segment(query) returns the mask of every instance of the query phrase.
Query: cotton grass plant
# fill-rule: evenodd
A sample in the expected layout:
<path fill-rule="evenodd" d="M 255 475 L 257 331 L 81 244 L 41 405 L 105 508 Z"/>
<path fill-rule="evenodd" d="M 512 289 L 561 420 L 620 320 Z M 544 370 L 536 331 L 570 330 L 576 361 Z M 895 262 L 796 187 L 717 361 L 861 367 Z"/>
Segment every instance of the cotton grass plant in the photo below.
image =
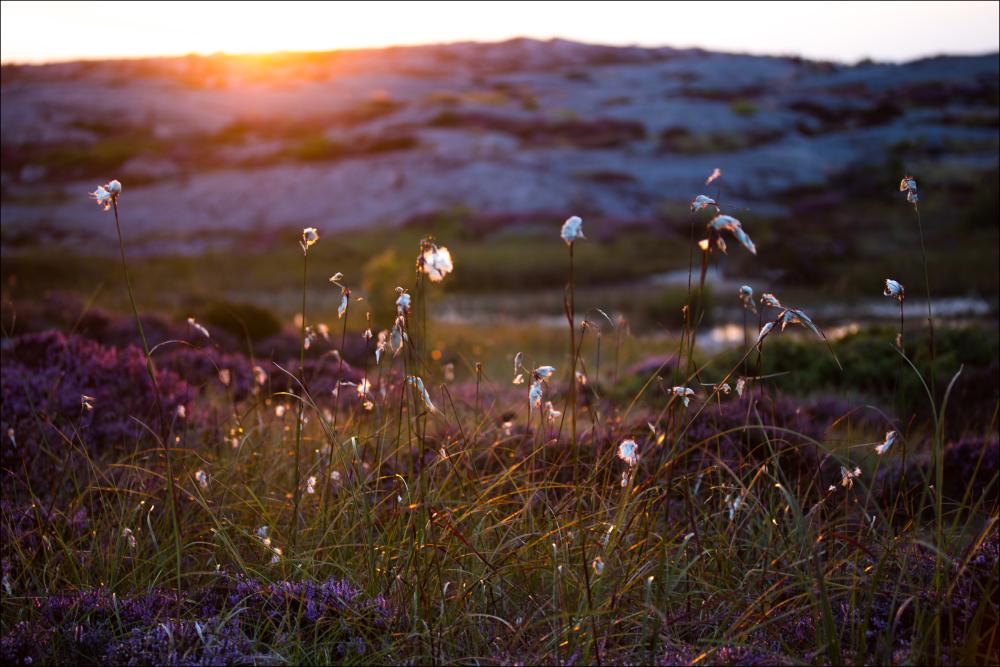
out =
<path fill-rule="evenodd" d="M 512 341 L 498 376 L 480 358 L 434 358 L 427 298 L 463 259 L 428 238 L 420 246 L 414 282 L 364 298 L 395 307 L 391 318 L 352 317 L 357 300 L 337 273 L 328 288 L 342 328 L 334 364 L 306 366 L 339 337 L 320 328 L 321 307 L 307 319 L 307 260 L 319 232 L 303 231 L 303 282 L 298 373 L 249 362 L 244 372 L 253 389 L 237 400 L 235 367 L 224 390 L 216 379 L 187 407 L 175 449 L 158 440 L 153 455 L 139 442 L 123 457 L 106 460 L 88 453 L 47 512 L 4 509 L 4 650 L 17 659 L 159 662 L 294 663 L 658 664 L 995 662 L 995 472 L 976 497 L 943 500 L 944 422 L 951 388 L 939 404 L 928 386 L 932 431 L 865 407 L 826 408 L 745 389 L 763 378 L 747 373 L 749 358 L 790 326 L 803 327 L 811 354 L 829 359 L 834 345 L 808 313 L 765 291 L 758 304 L 749 285 L 738 294 L 741 311 L 761 317 L 757 339 L 730 357 L 707 355 L 695 345 L 703 308 L 692 299 L 675 370 L 657 369 L 623 399 L 618 360 L 602 372 L 598 329 L 586 318 L 577 336 L 573 245 L 582 238 L 582 223 L 568 219 L 561 235 L 571 255 L 565 302 L 570 329 L 568 374 L 520 338 Z M 695 198 L 692 215 L 707 216 L 704 239 L 690 239 L 704 266 L 734 238 L 752 257 L 759 248 L 721 212 L 721 173 L 708 179 L 716 193 Z M 61 446 L 83 454 L 87 428 L 59 430 Z M 906 460 L 930 440 L 932 466 L 907 471 Z M 921 485 L 893 487 L 882 479 L 898 465 Z M 155 483 L 181 469 L 173 505 Z M 87 411 L 76 392 L 72 409 L 93 417 L 107 402 L 96 398 Z M 884 350 L 918 373 L 903 345 Z M 25 623 L 38 623 L 37 642 L 29 642 Z M 86 526 L 71 519 L 78 508 L 87 508 Z M 82 599 L 55 599 L 60 591 L 79 591 Z M 115 205 L 107 185 L 94 198 Z M 145 355 L 151 379 L 165 378 Z M 210 341 L 192 322 L 191 339 Z M 200 421 L 214 409 L 221 423 Z M 347 354 L 353 336 L 362 351 Z"/>

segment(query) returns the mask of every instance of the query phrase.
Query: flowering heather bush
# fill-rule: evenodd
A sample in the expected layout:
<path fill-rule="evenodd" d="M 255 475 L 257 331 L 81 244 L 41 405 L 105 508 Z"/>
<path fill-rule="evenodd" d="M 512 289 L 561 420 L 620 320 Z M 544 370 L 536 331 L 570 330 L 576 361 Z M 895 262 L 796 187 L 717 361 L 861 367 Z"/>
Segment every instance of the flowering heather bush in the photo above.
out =
<path fill-rule="evenodd" d="M 959 503 L 968 492 L 973 503 L 982 501 L 985 507 L 993 506 L 998 498 L 997 478 L 1000 473 L 1000 440 L 997 435 L 985 436 L 969 436 L 947 444 L 944 451 L 945 480 L 944 496 Z M 902 459 L 894 459 L 878 473 L 875 484 L 879 494 L 886 498 L 892 498 L 898 493 L 914 493 L 922 489 L 931 465 L 926 456 L 910 458 L 905 469 L 906 484 L 904 488 Z"/>
<path fill-rule="evenodd" d="M 265 649 L 267 641 L 293 641 L 293 635 L 314 640 L 320 632 L 341 658 L 363 656 L 387 630 L 391 612 L 383 597 L 368 598 L 345 580 L 328 579 L 322 582 L 290 582 L 286 580 L 268 583 L 240 576 L 234 584 L 189 590 L 183 598 L 159 588 L 132 595 L 114 595 L 106 587 L 51 595 L 34 600 L 32 619 L 5 624 L 0 649 L 0 660 L 7 664 L 29 664 L 50 661 L 84 664 L 132 664 L 211 665 L 274 663 L 278 659 Z M 299 620 L 295 627 L 281 626 L 289 611 Z"/>
<path fill-rule="evenodd" d="M 53 473 L 64 465 L 72 448 L 68 441 L 83 444 L 91 456 L 96 457 L 113 450 L 123 451 L 133 446 L 145 431 L 138 418 L 156 433 L 163 427 L 161 415 L 156 412 L 154 394 L 141 351 L 133 347 L 117 350 L 80 337 L 51 332 L 4 340 L 2 369 L 0 373 L 0 426 L 7 440 L 2 449 L 4 476 L 21 473 L 22 464 L 28 469 L 28 479 L 36 489 L 47 490 Z M 192 401 L 195 392 L 173 372 L 160 370 L 157 377 L 166 418 L 170 419 L 178 406 Z M 80 398 L 85 395 L 91 397 L 93 409 L 87 409 Z M 13 433 L 16 446 L 8 439 L 9 428 Z"/>
<path fill-rule="evenodd" d="M 373 649 L 374 645 L 385 637 L 391 616 L 389 605 L 381 595 L 370 599 L 346 580 L 328 579 L 322 582 L 304 581 L 280 581 L 268 584 L 241 576 L 227 597 L 228 607 L 246 609 L 240 614 L 246 627 L 251 628 L 255 635 L 271 633 L 282 625 L 282 619 L 291 617 L 297 620 L 299 632 L 307 636 L 319 633 L 333 639 L 339 657 L 360 656 Z"/>

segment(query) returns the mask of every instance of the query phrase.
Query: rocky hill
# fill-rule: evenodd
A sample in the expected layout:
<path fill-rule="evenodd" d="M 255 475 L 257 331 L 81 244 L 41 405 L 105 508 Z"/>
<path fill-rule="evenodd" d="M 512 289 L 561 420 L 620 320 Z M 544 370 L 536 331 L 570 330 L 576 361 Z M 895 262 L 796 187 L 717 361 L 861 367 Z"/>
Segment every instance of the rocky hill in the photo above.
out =
<path fill-rule="evenodd" d="M 579 213 L 604 233 L 634 227 L 687 228 L 685 205 L 716 166 L 724 169 L 722 196 L 732 211 L 787 221 L 787 225 L 845 203 L 859 190 L 890 191 L 905 168 L 960 198 L 987 186 L 995 192 L 985 211 L 995 206 L 998 142 L 998 56 L 943 57 L 896 65 L 869 63 L 850 66 L 780 57 L 761 57 L 688 50 L 607 47 L 569 42 L 520 39 L 496 44 L 469 43 L 363 51 L 252 56 L 215 56 L 4 67 L 2 74 L 2 233 L 4 253 L 44 242 L 100 251 L 114 230 L 85 194 L 104 179 L 117 178 L 124 182 L 131 237 L 147 253 L 188 252 L 308 224 L 329 232 L 379 225 L 396 226 L 445 212 L 459 212 L 466 224 L 515 229 Z"/>

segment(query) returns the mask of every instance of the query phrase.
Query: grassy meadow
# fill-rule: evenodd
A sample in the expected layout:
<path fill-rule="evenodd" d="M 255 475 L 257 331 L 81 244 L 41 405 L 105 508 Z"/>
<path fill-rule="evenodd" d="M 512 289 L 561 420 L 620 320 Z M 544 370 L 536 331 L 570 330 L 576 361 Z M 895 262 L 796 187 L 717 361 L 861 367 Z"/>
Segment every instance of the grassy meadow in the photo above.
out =
<path fill-rule="evenodd" d="M 723 179 L 673 205 L 679 232 L 615 235 L 587 222 L 539 220 L 509 234 L 502 223 L 469 225 L 462 209 L 387 228 L 327 234 L 322 228 L 247 238 L 242 248 L 165 256 L 129 254 L 130 186 L 113 181 L 92 193 L 122 244 L 97 257 L 44 248 L 5 255 L 3 268 L 2 627 L 0 658 L 6 664 L 996 664 L 998 660 L 998 336 L 994 323 L 948 321 L 931 312 L 940 295 L 996 294 L 996 229 L 976 222 L 996 209 L 996 187 L 941 226 L 950 199 L 924 204 L 910 176 L 826 216 L 828 237 L 753 213 L 726 215 Z M 823 302 L 883 299 L 892 312 L 837 331 L 824 329 Z M 772 242 L 782 250 L 769 259 L 788 269 L 776 294 L 756 251 Z M 706 277 L 719 268 L 750 279 L 740 290 L 717 287 Z M 853 214 L 884 220 L 883 244 L 869 240 Z M 713 327 L 737 322 L 727 345 L 711 345 Z M 849 246 L 850 260 L 838 260 L 832 237 Z M 674 283 L 650 280 L 667 270 L 683 274 Z"/>

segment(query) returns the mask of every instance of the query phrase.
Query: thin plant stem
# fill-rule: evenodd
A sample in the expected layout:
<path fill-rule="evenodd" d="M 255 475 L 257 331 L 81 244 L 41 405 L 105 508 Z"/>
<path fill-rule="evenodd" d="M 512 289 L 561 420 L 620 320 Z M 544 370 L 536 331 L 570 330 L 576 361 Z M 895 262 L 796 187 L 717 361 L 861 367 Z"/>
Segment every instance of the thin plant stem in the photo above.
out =
<path fill-rule="evenodd" d="M 571 444 L 575 457 L 577 445 L 577 404 L 576 381 L 576 358 L 577 354 L 575 338 L 575 301 L 574 244 L 569 243 L 569 290 L 567 315 L 569 323 L 570 337 L 569 399 L 571 414 Z"/>
<path fill-rule="evenodd" d="M 291 548 L 295 548 L 297 537 L 298 517 L 301 498 L 300 479 L 300 466 L 302 431 L 302 424 L 305 407 L 304 395 L 300 400 L 296 428 L 296 442 L 294 460 L 294 496 L 290 530 L 291 540 Z M 302 293 L 300 359 L 300 379 L 303 395 L 306 390 L 305 365 L 306 317 L 307 270 L 308 249 L 303 247 L 303 258 Z"/>
<path fill-rule="evenodd" d="M 116 196 L 112 201 L 124 278 L 132 310 L 143 347 L 146 368 L 153 388 L 154 400 L 160 421 L 160 444 L 166 462 L 171 514 L 173 526 L 176 567 L 176 586 L 181 590 L 182 554 L 182 545 L 180 535 L 180 524 L 177 506 L 177 497 L 169 442 L 168 427 L 149 347 L 139 315 L 128 270 Z"/>

